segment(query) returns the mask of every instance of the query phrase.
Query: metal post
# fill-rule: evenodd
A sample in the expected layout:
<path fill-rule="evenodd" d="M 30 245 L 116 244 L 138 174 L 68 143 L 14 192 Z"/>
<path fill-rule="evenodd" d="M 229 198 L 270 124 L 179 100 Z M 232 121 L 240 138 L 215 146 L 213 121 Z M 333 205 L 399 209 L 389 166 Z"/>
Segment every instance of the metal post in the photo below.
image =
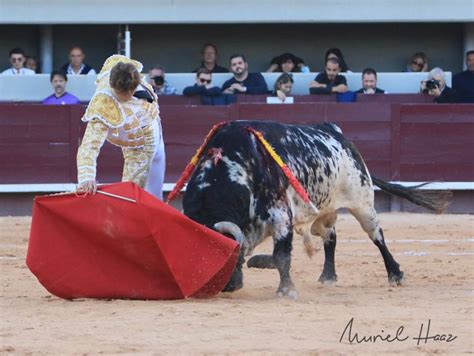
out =
<path fill-rule="evenodd" d="M 44 25 L 40 27 L 40 53 L 41 73 L 50 73 L 53 69 L 53 29 L 51 25 Z"/>
<path fill-rule="evenodd" d="M 126 57 L 131 58 L 131 36 L 128 25 L 126 25 L 125 34 L 125 55 Z"/>

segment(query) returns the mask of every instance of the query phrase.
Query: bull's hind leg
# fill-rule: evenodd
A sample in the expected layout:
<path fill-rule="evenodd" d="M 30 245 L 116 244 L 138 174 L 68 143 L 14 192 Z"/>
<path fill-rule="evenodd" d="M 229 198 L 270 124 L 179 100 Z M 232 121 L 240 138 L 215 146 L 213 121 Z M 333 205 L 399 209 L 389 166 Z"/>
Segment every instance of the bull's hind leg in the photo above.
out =
<path fill-rule="evenodd" d="M 375 209 L 372 206 L 367 208 L 351 209 L 349 210 L 355 217 L 374 243 L 379 249 L 383 257 L 385 266 L 388 274 L 388 279 L 391 284 L 401 285 L 403 277 L 403 272 L 400 270 L 399 265 L 394 259 L 385 243 L 383 231 L 380 227 Z"/>
<path fill-rule="evenodd" d="M 323 271 L 318 280 L 320 282 L 326 284 L 334 284 L 337 280 L 337 276 L 335 270 L 335 259 L 336 237 L 335 224 L 337 217 L 336 211 L 334 212 L 320 217 L 315 221 L 311 227 L 311 233 L 314 235 L 318 235 L 322 237 L 324 243 L 325 259 Z"/>

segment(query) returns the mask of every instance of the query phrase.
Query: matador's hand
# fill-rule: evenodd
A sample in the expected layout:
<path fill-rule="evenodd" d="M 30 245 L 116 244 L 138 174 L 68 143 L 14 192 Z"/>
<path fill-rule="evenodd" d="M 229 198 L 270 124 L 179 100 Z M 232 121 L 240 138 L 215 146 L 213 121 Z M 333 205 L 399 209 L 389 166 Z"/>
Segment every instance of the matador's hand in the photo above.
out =
<path fill-rule="evenodd" d="M 76 189 L 78 193 L 92 194 L 92 195 L 96 194 L 97 190 L 97 182 L 94 180 L 87 180 L 89 181 L 85 181 L 80 184 L 78 184 L 77 189 Z"/>

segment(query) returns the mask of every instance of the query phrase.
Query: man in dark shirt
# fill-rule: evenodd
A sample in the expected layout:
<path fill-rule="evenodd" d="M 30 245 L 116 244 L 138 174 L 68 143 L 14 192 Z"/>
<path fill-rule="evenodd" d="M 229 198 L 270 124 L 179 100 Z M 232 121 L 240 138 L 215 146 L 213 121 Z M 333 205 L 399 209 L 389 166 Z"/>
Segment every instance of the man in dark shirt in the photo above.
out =
<path fill-rule="evenodd" d="M 466 60 L 467 70 L 457 74 L 453 78 L 453 88 L 457 93 L 459 102 L 466 103 L 474 103 L 474 50 L 466 52 Z"/>
<path fill-rule="evenodd" d="M 264 78 L 261 73 L 248 73 L 248 64 L 244 56 L 240 54 L 236 54 L 230 57 L 230 69 L 234 76 L 223 84 L 222 89 L 224 94 L 268 94 L 268 88 Z"/>
<path fill-rule="evenodd" d="M 357 91 L 356 92 L 356 93 L 361 94 L 381 94 L 385 93 L 385 91 L 377 87 L 377 75 L 376 71 L 372 68 L 367 68 L 363 70 L 362 75 L 362 88 Z"/>
<path fill-rule="evenodd" d="M 451 88 L 446 85 L 444 72 L 441 68 L 437 67 L 431 70 L 428 76 L 428 81 L 421 81 L 421 90 L 423 93 L 427 93 L 431 96 L 433 96 L 436 103 L 457 103 L 457 96 L 455 91 Z"/>
<path fill-rule="evenodd" d="M 75 45 L 70 51 L 69 56 L 69 62 L 64 65 L 61 70 L 68 75 L 96 75 L 96 71 L 93 68 L 86 64 L 84 62 L 85 55 L 83 49 Z"/>
<path fill-rule="evenodd" d="M 347 85 L 346 78 L 339 74 L 341 70 L 341 66 L 339 60 L 335 58 L 327 58 L 326 64 L 325 71 L 320 73 L 316 76 L 315 80 L 310 83 L 310 94 L 321 94 L 344 93 L 347 91 Z"/>
<path fill-rule="evenodd" d="M 212 75 L 210 71 L 206 68 L 200 68 L 196 74 L 196 85 L 186 87 L 183 91 L 183 95 L 188 96 L 202 95 L 215 96 L 220 95 L 222 92 L 220 88 L 211 84 L 212 80 Z"/>
<path fill-rule="evenodd" d="M 217 64 L 217 48 L 214 44 L 208 43 L 203 46 L 201 51 L 202 55 L 202 61 L 201 66 L 193 71 L 195 73 L 201 68 L 206 68 L 212 73 L 227 73 L 230 71 L 226 68 L 222 67 Z"/>
<path fill-rule="evenodd" d="M 183 91 L 184 96 L 200 96 L 202 105 L 227 105 L 231 104 L 235 102 L 235 96 L 231 95 L 223 94 L 220 88 L 212 85 L 212 73 L 206 68 L 200 68 L 196 74 L 196 85 L 187 87 Z"/>

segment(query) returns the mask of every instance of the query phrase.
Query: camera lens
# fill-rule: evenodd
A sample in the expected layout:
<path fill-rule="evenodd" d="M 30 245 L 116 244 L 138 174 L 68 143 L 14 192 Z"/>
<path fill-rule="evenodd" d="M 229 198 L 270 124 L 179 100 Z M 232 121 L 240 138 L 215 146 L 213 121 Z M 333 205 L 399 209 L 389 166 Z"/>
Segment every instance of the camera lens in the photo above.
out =
<path fill-rule="evenodd" d="M 157 76 L 152 78 L 154 81 L 156 86 L 157 85 L 163 85 L 164 83 L 164 78 L 161 76 Z"/>

